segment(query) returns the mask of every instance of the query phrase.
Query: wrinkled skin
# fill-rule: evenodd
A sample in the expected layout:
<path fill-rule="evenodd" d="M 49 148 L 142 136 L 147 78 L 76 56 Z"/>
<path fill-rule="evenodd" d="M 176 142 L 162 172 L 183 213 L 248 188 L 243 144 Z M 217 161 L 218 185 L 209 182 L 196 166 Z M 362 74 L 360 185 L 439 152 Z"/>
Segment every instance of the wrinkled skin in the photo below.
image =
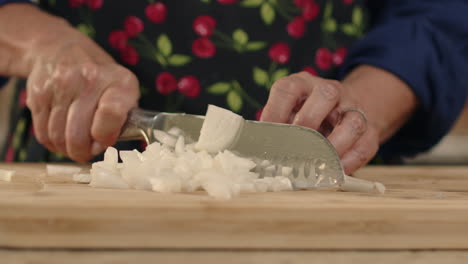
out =
<path fill-rule="evenodd" d="M 270 122 L 287 123 L 308 127 L 319 131 L 326 136 L 335 147 L 342 161 L 346 173 L 351 173 L 368 163 L 378 150 L 379 140 L 377 128 L 367 121 L 365 117 L 358 112 L 345 110 L 363 108 L 359 103 L 343 86 L 340 82 L 313 76 L 306 72 L 302 72 L 282 78 L 273 84 L 267 103 L 262 114 L 261 120 Z"/>
<path fill-rule="evenodd" d="M 110 145 L 114 144 L 118 137 L 130 109 L 136 106 L 139 96 L 139 88 L 138 81 L 135 75 L 125 68 L 119 65 L 99 47 L 90 40 L 76 32 L 75 38 L 70 38 L 65 42 L 57 42 L 57 44 L 40 46 L 36 51 L 31 51 L 34 62 L 27 83 L 27 105 L 31 110 L 35 134 L 38 141 L 52 151 L 61 153 L 77 161 L 87 161 Z"/>

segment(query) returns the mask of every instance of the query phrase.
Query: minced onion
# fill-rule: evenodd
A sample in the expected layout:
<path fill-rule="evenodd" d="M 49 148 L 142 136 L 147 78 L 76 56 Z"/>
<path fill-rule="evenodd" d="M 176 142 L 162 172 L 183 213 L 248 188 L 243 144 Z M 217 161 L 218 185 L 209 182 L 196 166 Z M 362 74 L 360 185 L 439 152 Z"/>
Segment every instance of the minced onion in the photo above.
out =
<path fill-rule="evenodd" d="M 11 170 L 8 170 L 0 169 L 0 181 L 1 181 L 11 182 L 13 175 L 14 177 L 15 171 Z"/>

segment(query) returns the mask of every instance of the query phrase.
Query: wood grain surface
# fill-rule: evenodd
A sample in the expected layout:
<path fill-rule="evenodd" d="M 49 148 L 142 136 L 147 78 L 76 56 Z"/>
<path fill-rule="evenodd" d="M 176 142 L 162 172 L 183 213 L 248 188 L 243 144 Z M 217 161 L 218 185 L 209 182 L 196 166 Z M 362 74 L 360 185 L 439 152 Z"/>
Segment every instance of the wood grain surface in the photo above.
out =
<path fill-rule="evenodd" d="M 332 191 L 294 191 L 290 192 L 245 194 L 230 201 L 217 201 L 202 192 L 181 194 L 160 194 L 148 191 L 97 189 L 81 184 L 70 183 L 67 177 L 46 177 L 44 164 L 1 164 L 0 168 L 17 170 L 17 174 L 11 183 L 0 183 L 0 247 L 12 248 L 103 249 L 210 249 L 297 250 L 320 249 L 332 250 L 459 249 L 468 249 L 468 167 L 368 167 L 358 172 L 357 177 L 384 182 L 388 189 L 385 195 L 336 192 Z"/>

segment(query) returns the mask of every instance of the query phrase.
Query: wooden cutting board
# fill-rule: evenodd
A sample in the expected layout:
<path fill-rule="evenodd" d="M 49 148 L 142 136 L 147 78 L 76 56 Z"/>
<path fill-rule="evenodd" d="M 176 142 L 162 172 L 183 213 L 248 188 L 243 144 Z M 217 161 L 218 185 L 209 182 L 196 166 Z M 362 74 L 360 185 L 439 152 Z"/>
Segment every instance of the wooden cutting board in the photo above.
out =
<path fill-rule="evenodd" d="M 368 167 L 358 172 L 356 177 L 383 182 L 387 187 L 386 195 L 336 192 L 332 191 L 293 191 L 289 192 L 244 194 L 230 201 L 217 201 L 202 192 L 181 194 L 161 194 L 148 191 L 100 189 L 74 183 L 63 177 L 46 177 L 44 164 L 0 164 L 0 168 L 17 170 L 12 183 L 0 182 L 0 247 L 27 248 L 63 248 L 214 249 L 419 249 L 468 249 L 468 167 Z"/>

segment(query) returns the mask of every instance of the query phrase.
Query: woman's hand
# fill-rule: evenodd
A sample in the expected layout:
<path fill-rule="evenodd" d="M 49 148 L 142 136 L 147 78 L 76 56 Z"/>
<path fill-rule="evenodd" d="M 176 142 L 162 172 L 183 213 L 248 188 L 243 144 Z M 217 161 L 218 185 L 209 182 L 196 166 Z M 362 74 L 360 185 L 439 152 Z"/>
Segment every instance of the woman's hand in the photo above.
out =
<path fill-rule="evenodd" d="M 261 121 L 288 123 L 307 127 L 317 130 L 326 136 L 335 148 L 342 161 L 346 173 L 350 174 L 370 161 L 376 153 L 381 142 L 391 136 L 406 121 L 416 104 L 416 100 L 408 86 L 391 73 L 369 66 L 360 66 L 341 83 L 337 81 L 320 78 L 305 72 L 294 74 L 283 78 L 274 83 L 271 89 L 268 101 L 263 111 Z"/>
<path fill-rule="evenodd" d="M 139 97 L 139 86 L 138 81 L 134 74 L 118 64 L 89 38 L 70 27 L 61 34 L 45 41 L 40 41 L 27 55 L 32 61 L 30 74 L 27 83 L 27 105 L 31 111 L 36 137 L 38 141 L 52 151 L 61 153 L 77 161 L 86 161 L 116 142 L 129 110 L 137 105 L 137 101 Z"/>

